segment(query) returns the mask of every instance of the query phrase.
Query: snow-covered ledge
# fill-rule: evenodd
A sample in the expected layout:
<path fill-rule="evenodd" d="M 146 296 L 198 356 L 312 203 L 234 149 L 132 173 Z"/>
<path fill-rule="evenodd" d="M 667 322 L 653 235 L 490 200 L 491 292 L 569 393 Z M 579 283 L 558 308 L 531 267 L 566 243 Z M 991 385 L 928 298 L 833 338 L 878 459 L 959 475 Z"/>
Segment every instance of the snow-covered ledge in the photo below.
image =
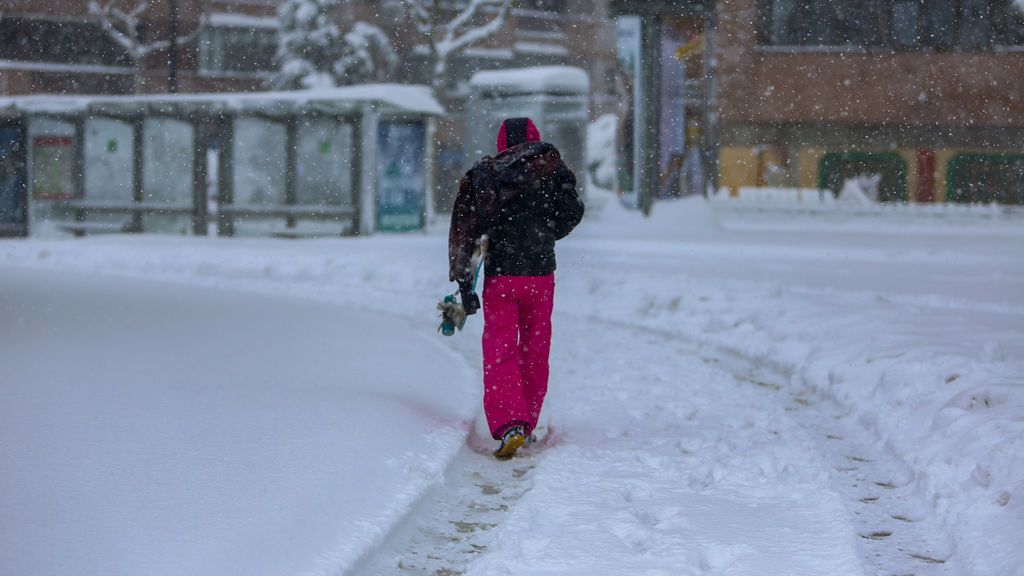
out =
<path fill-rule="evenodd" d="M 148 107 L 164 112 L 168 107 L 195 112 L 236 112 L 258 110 L 263 113 L 279 110 L 289 111 L 305 107 L 325 108 L 338 113 L 353 112 L 365 105 L 373 106 L 382 113 L 409 113 L 433 116 L 444 114 L 444 109 L 427 86 L 395 84 L 367 84 L 335 88 L 271 92 L 197 94 L 109 95 L 64 96 L 60 95 L 18 96 L 0 98 L 0 116 L 22 113 L 63 114 L 76 114 L 94 110 L 143 111 Z"/>

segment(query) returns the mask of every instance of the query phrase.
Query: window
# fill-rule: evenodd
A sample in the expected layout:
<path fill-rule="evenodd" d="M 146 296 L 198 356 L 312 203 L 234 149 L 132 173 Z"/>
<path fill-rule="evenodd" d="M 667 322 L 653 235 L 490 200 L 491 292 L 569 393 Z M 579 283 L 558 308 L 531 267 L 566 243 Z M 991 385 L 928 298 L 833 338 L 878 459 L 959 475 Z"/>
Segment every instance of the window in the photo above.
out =
<path fill-rule="evenodd" d="M 944 49 L 952 47 L 954 43 L 953 33 L 956 22 L 956 11 L 955 0 L 927 0 L 921 11 L 921 34 L 919 38 L 919 46 L 938 49 Z"/>
<path fill-rule="evenodd" d="M 115 66 L 131 66 L 132 62 L 124 50 L 118 45 L 96 24 L 85 22 L 63 22 L 12 17 L 0 18 L 0 59 L 34 62 Z"/>
<path fill-rule="evenodd" d="M 916 0 L 894 0 L 891 11 L 891 32 L 893 45 L 897 47 L 911 47 L 917 45 L 920 37 L 920 3 Z"/>
<path fill-rule="evenodd" d="M 962 0 L 960 19 L 960 29 L 959 46 L 966 50 L 975 50 L 987 48 L 992 42 L 992 23 L 989 0 Z"/>
<path fill-rule="evenodd" d="M 948 167 L 949 176 L 948 180 L 947 201 L 959 203 L 985 203 L 1024 204 L 1024 155 L 992 155 L 960 154 L 950 161 Z"/>
<path fill-rule="evenodd" d="M 888 46 L 896 49 L 945 51 L 950 50 L 974 51 L 987 49 L 1000 37 L 1005 44 L 1024 45 L 1024 11 L 1015 6 L 1016 0 L 865 0 L 861 2 L 844 2 L 833 0 L 761 0 L 761 35 L 763 43 L 776 46 L 880 47 Z"/>
<path fill-rule="evenodd" d="M 200 70 L 204 72 L 221 72 L 250 74 L 264 72 L 271 72 L 276 69 L 275 56 L 277 45 L 277 31 L 271 28 L 213 27 L 204 31 L 199 42 L 200 60 Z"/>
<path fill-rule="evenodd" d="M 534 10 L 546 12 L 553 12 L 560 13 L 565 12 L 566 8 L 565 4 L 565 0 L 520 0 L 515 4 L 520 8 L 530 10 Z"/>
<path fill-rule="evenodd" d="M 1014 0 L 1005 0 L 1005 4 L 1000 10 L 1002 17 L 1000 22 L 1003 28 L 1000 41 L 1000 44 L 1007 46 L 1024 46 L 1024 6 Z"/>
<path fill-rule="evenodd" d="M 764 6 L 762 13 L 764 37 L 769 44 L 780 46 L 842 46 L 865 47 L 878 43 L 879 13 L 876 0 L 867 0 L 858 4 L 823 0 L 769 0 Z"/>
<path fill-rule="evenodd" d="M 798 23 L 799 9 L 799 0 L 776 0 L 771 3 L 769 43 L 773 45 L 800 45 L 800 32 Z"/>
<path fill-rule="evenodd" d="M 976 50 L 988 48 L 993 41 L 992 19 L 992 3 L 1006 0 L 892 0 L 890 11 L 890 45 L 896 48 L 943 51 L 950 50 Z"/>

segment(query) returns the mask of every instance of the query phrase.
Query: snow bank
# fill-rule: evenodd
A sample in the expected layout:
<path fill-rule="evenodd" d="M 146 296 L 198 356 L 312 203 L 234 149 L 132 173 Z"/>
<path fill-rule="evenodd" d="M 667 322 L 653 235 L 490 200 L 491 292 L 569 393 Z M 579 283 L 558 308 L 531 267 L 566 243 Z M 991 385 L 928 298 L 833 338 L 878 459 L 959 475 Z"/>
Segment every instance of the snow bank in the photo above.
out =
<path fill-rule="evenodd" d="M 472 371 L 419 328 L 393 317 L 298 300 L 66 272 L 44 272 L 5 267 L 0 280 L 0 364 L 3 368 L 0 412 L 0 574 L 335 574 L 351 565 L 405 515 L 424 491 L 440 480 L 445 466 L 462 444 L 479 400 Z"/>
<path fill-rule="evenodd" d="M 647 326 L 738 354 L 751 362 L 777 370 L 789 384 L 782 391 L 837 405 L 855 421 L 860 433 L 893 450 L 905 465 L 905 473 L 890 482 L 915 494 L 923 504 L 904 513 L 914 522 L 934 521 L 952 536 L 941 559 L 971 575 L 1024 574 L 1024 554 L 1013 542 L 1024 530 L 1024 460 L 1012 455 L 1024 454 L 1024 236 L 1020 235 L 1020 221 L 996 222 L 982 218 L 964 234 L 958 221 L 929 222 L 923 229 L 906 217 L 883 229 L 861 219 L 859 227 L 831 228 L 809 216 L 772 219 L 771 228 L 749 224 L 750 214 L 725 219 L 726 232 L 713 241 L 627 245 L 601 256 L 576 243 L 561 262 L 574 257 L 587 264 L 588 277 L 560 282 L 560 289 L 577 294 L 560 302 L 578 314 Z M 600 219 L 587 234 L 605 234 Z"/>
<path fill-rule="evenodd" d="M 712 237 L 720 232 L 721 227 L 714 209 L 707 200 L 701 197 L 690 197 L 656 202 L 649 217 L 645 217 L 640 211 L 625 207 L 619 199 L 612 192 L 598 188 L 592 188 L 591 196 L 596 199 L 592 202 L 588 199 L 588 220 L 596 225 L 581 229 L 581 235 L 588 236 L 618 238 L 660 240 L 674 240 Z M 590 203 L 595 204 L 601 208 L 590 213 Z"/>

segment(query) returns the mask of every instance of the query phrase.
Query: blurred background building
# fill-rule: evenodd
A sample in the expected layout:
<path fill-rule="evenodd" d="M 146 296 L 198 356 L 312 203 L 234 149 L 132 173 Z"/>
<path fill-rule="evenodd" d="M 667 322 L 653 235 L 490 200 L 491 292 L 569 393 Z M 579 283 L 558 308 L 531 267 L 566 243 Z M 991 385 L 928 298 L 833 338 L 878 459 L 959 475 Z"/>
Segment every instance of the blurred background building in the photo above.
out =
<path fill-rule="evenodd" d="M 880 175 L 880 200 L 1024 203 L 1024 8 L 1012 0 L 864 0 L 857 2 L 833 2 L 825 0 L 733 0 L 719 3 L 715 55 L 718 61 L 721 184 L 734 190 L 742 186 L 782 186 L 838 190 L 845 178 L 867 173 Z"/>
<path fill-rule="evenodd" d="M 93 7 L 88 0 L 7 0 L 0 5 L 0 95 L 41 94 L 120 94 L 141 93 L 254 91 L 280 88 L 282 60 L 278 53 L 283 0 L 120 0 L 110 5 L 127 13 L 145 3 L 137 17 L 138 43 L 156 48 L 138 57 L 105 29 L 101 13 L 111 0 L 99 0 Z M 587 71 L 591 80 L 590 110 L 596 115 L 615 108 L 614 71 L 615 27 L 608 15 L 606 0 L 514 0 L 501 28 L 455 54 L 450 60 L 438 95 L 450 113 L 439 121 L 437 158 L 438 206 L 443 209 L 452 201 L 456 181 L 472 161 L 462 146 L 470 78 L 476 71 L 550 65 L 574 65 Z M 365 80 L 432 84 L 430 50 L 412 24 L 396 9 L 397 1 L 329 1 L 331 18 L 343 35 L 364 22 L 384 32 L 398 66 Z M 466 3 L 438 3 L 439 21 L 451 20 Z M 175 35 L 182 43 L 173 51 L 158 44 Z M 494 10 L 485 11 L 471 24 L 477 25 L 494 16 Z M 112 18 L 123 32 L 125 22 Z"/>
<path fill-rule="evenodd" d="M 363 79 L 434 85 L 449 114 L 438 123 L 436 206 L 443 211 L 451 201 L 455 182 L 476 156 L 463 145 L 471 77 L 477 71 L 547 65 L 582 67 L 590 77 L 589 113 L 592 120 L 612 115 L 619 150 L 615 177 L 600 184 L 636 198 L 641 207 L 655 198 L 759 186 L 838 190 L 851 176 L 877 175 L 879 200 L 1024 203 L 1024 9 L 1014 0 L 720 0 L 513 0 L 500 28 L 454 54 L 440 83 L 433 76 L 430 46 L 392 0 L 304 1 L 324 4 L 341 33 L 382 34 L 396 65 L 363 70 Z M 0 94 L 134 93 L 253 91 L 282 88 L 281 0 L 17 0 L 0 0 Z M 104 14 L 134 18 L 136 36 L 119 38 L 104 27 Z M 439 3 L 439 20 L 452 19 L 468 2 Z M 482 26 L 500 10 L 492 7 L 474 18 Z M 175 50 L 159 44 L 180 37 Z"/>

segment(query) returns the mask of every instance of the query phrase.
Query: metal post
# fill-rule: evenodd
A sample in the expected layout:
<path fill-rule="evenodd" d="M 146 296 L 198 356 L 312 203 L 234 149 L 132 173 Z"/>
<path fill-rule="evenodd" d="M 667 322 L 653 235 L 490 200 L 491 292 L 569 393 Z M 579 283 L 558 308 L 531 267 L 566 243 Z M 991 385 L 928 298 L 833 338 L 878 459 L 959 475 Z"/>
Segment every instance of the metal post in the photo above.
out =
<path fill-rule="evenodd" d="M 718 88 L 716 58 L 714 52 L 717 39 L 717 19 L 716 10 L 710 8 L 704 19 L 704 28 L 703 32 L 705 41 L 704 71 L 706 83 L 704 109 L 704 129 L 702 146 L 705 165 L 705 176 L 710 180 L 712 191 L 717 193 L 719 187 L 720 169 L 719 159 L 720 139 L 717 92 Z M 707 186 L 705 186 L 705 195 L 707 195 Z"/>
<path fill-rule="evenodd" d="M 349 163 L 353 213 L 351 227 L 349 231 L 350 235 L 360 235 L 362 228 L 362 180 L 361 176 L 362 158 L 361 144 L 362 140 L 362 117 L 356 116 L 346 120 L 352 124 Z"/>
<path fill-rule="evenodd" d="M 218 203 L 220 208 L 218 212 L 218 235 L 230 237 L 234 234 L 233 217 L 224 210 L 233 206 L 233 192 L 234 182 L 233 178 L 234 130 L 234 119 L 230 116 L 222 116 L 217 119 L 217 127 L 220 143 L 218 175 Z"/>
<path fill-rule="evenodd" d="M 133 121 L 133 203 L 138 204 L 144 202 L 144 156 L 145 144 L 144 140 L 145 128 L 145 122 L 144 117 L 138 116 Z M 131 214 L 129 232 L 138 233 L 143 232 L 143 216 L 140 210 L 134 210 Z"/>
<path fill-rule="evenodd" d="M 29 191 L 30 183 L 28 177 L 28 165 L 29 145 L 28 122 L 23 119 L 15 120 L 15 125 L 19 131 L 20 137 L 19 153 L 16 159 L 18 168 L 21 172 L 22 185 L 17 193 L 21 194 L 22 204 L 22 210 L 21 214 L 23 225 L 21 233 L 15 232 L 15 235 L 19 235 L 23 237 L 28 237 L 30 233 L 31 222 L 30 211 L 31 199 Z"/>
<path fill-rule="evenodd" d="M 168 75 L 168 91 L 173 94 L 177 92 L 177 76 L 178 60 L 177 56 L 178 18 L 178 0 L 168 0 L 169 20 L 169 30 Z"/>
<path fill-rule="evenodd" d="M 193 204 L 192 213 L 192 224 L 193 234 L 205 237 L 208 233 L 208 195 L 207 191 L 208 161 L 208 119 L 204 118 L 192 124 L 193 130 L 193 163 L 192 200 Z"/>
<path fill-rule="evenodd" d="M 85 179 L 85 119 L 81 117 L 77 117 L 73 120 L 75 135 L 74 162 L 74 172 L 73 176 L 76 200 L 81 201 L 86 200 Z M 80 208 L 74 211 L 74 218 L 75 222 L 86 222 L 86 211 Z M 84 236 L 84 230 L 75 230 L 74 236 Z"/>
<path fill-rule="evenodd" d="M 286 206 L 292 206 L 296 204 L 297 196 L 297 181 L 298 171 L 297 156 L 298 134 L 298 125 L 299 119 L 295 116 L 291 116 L 287 118 L 285 125 L 286 133 L 285 150 L 286 154 L 285 191 L 285 202 Z M 286 224 L 287 228 L 292 228 L 296 227 L 296 220 L 295 216 L 290 214 L 286 218 Z"/>
<path fill-rule="evenodd" d="M 436 149 L 435 141 L 436 129 L 436 119 L 433 117 L 427 117 L 423 120 L 425 124 L 424 152 L 425 164 L 425 189 L 423 223 L 423 232 L 427 231 L 431 222 L 433 221 L 435 209 L 434 202 L 435 171 Z"/>
<path fill-rule="evenodd" d="M 658 188 L 660 164 L 660 110 L 661 106 L 660 71 L 660 17 L 652 15 L 645 15 L 640 18 L 641 27 L 640 68 L 641 102 L 636 104 L 635 121 L 641 126 L 639 144 L 640 152 L 638 186 L 638 205 L 645 215 L 650 214 Z"/>
<path fill-rule="evenodd" d="M 357 145 L 360 149 L 360 160 L 359 164 L 360 178 L 360 226 L 359 235 L 369 235 L 376 231 L 377 223 L 377 207 L 378 197 L 377 158 L 379 117 L 377 112 L 367 107 L 362 112 L 360 120 L 360 137 Z"/>

